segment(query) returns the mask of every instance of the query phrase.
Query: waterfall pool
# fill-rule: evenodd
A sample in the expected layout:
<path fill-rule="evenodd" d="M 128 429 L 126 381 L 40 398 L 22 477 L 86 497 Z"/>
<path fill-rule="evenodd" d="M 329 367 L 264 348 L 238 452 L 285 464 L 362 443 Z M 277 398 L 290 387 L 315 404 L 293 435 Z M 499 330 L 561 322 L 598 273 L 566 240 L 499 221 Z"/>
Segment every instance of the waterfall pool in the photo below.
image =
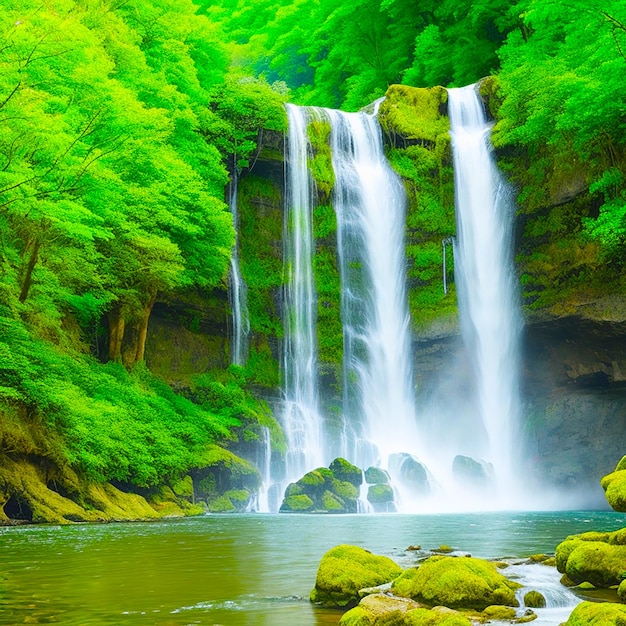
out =
<path fill-rule="evenodd" d="M 218 515 L 145 523 L 81 524 L 66 526 L 38 525 L 0 528 L 0 624 L 54 623 L 66 626 L 148 625 L 175 626 L 198 624 L 233 626 L 300 626 L 337 624 L 342 612 L 312 607 L 308 599 L 323 552 L 340 543 L 351 543 L 394 558 L 403 566 L 411 566 L 413 556 L 404 549 L 417 543 L 425 549 L 435 549 L 444 544 L 477 557 L 508 558 L 551 552 L 568 535 L 594 530 L 612 530 L 626 526 L 626 515 L 610 512 L 571 511 L 567 512 L 518 512 L 426 515 L 385 514 L 330 516 L 252 514 L 244 515 Z M 538 609 L 537 626 L 564 622 L 578 599 L 563 593 L 556 570 L 540 565 L 515 566 L 520 582 L 555 598 L 553 608 Z"/>

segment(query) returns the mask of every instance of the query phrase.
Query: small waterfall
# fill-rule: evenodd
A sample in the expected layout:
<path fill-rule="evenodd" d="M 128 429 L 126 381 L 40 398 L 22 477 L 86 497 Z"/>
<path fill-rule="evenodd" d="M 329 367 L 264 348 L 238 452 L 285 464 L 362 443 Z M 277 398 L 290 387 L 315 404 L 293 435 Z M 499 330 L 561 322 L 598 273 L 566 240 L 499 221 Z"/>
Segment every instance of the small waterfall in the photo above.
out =
<path fill-rule="evenodd" d="M 232 215 L 235 232 L 235 243 L 233 248 L 230 262 L 229 291 L 232 314 L 233 329 L 231 343 L 231 362 L 236 365 L 244 366 L 246 362 L 248 353 L 248 336 L 250 328 L 247 304 L 247 290 L 245 282 L 242 278 L 239 267 L 238 217 L 237 200 L 238 181 L 236 165 L 233 172 L 230 189 L 229 207 Z"/>
<path fill-rule="evenodd" d="M 312 263 L 314 248 L 312 229 L 312 200 L 314 193 L 314 184 L 308 168 L 310 146 L 307 135 L 307 127 L 310 110 L 289 104 L 286 105 L 289 125 L 286 168 L 286 198 L 284 235 L 284 262 L 286 283 L 284 303 L 284 405 L 282 419 L 287 442 L 286 469 L 286 479 L 290 481 L 299 479 L 303 474 L 324 464 L 322 419 L 319 411 L 318 398 L 316 299 Z"/>
<path fill-rule="evenodd" d="M 261 472 L 262 480 L 262 484 L 258 493 L 256 509 L 257 512 L 270 512 L 269 491 L 271 483 L 271 440 L 269 428 L 265 427 L 261 427 L 261 434 L 257 458 L 257 466 Z"/>
<path fill-rule="evenodd" d="M 405 283 L 404 235 L 405 193 L 399 178 L 390 168 L 383 153 L 381 133 L 375 113 L 348 113 L 326 109 L 325 114 L 330 121 L 332 158 L 336 181 L 333 197 L 337 219 L 339 264 L 342 284 L 342 318 L 344 330 L 343 401 L 343 455 L 362 467 L 375 464 L 379 459 L 384 468 L 391 453 L 417 450 L 418 444 L 414 398 L 412 384 L 411 341 Z"/>
<path fill-rule="evenodd" d="M 476 86 L 472 86 L 449 90 L 449 111 L 454 161 L 457 231 L 455 247 L 455 270 L 463 337 L 473 364 L 482 427 L 477 428 L 477 434 L 487 441 L 482 452 L 494 466 L 499 487 L 512 487 L 517 460 L 519 405 L 519 347 L 522 324 L 511 247 L 514 208 L 510 191 L 497 170 L 490 142 L 490 130 Z"/>

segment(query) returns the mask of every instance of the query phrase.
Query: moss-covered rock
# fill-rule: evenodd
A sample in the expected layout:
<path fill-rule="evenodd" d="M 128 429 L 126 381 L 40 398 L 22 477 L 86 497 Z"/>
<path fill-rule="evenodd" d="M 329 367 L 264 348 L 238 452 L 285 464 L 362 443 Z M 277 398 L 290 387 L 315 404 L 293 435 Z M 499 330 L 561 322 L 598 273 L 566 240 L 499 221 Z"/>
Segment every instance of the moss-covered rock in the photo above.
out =
<path fill-rule="evenodd" d="M 620 583 L 617 589 L 617 593 L 618 597 L 622 603 L 626 603 L 626 579 L 625 579 L 620 582 Z"/>
<path fill-rule="evenodd" d="M 621 604 L 611 603 L 582 602 L 573 610 L 564 626 L 626 626 L 626 606 Z"/>
<path fill-rule="evenodd" d="M 622 512 L 626 512 L 626 469 L 621 469 L 601 478 L 601 485 L 605 492 L 605 496 L 609 504 L 615 511 Z"/>
<path fill-rule="evenodd" d="M 599 588 L 607 588 L 611 586 L 620 584 L 626 571 L 626 546 L 617 546 L 603 542 L 581 541 L 569 554 L 565 568 L 565 572 L 569 578 L 577 584 L 588 582 Z"/>
<path fill-rule="evenodd" d="M 284 501 L 280 508 L 280 512 L 312 512 L 347 513 L 356 513 L 359 494 L 358 486 L 362 480 L 362 471 L 343 459 L 335 459 L 329 468 L 318 468 L 307 473 L 295 483 L 291 483 L 286 489 Z"/>
<path fill-rule="evenodd" d="M 446 557 L 436 556 L 428 559 L 419 567 L 407 570 L 395 580 L 392 586 L 393 592 L 404 597 L 410 597 L 431 606 L 441 605 L 453 608 L 468 608 L 481 610 L 490 605 L 518 606 L 514 590 L 521 585 L 509 580 L 500 573 L 494 563 L 470 557 Z"/>
<path fill-rule="evenodd" d="M 383 484 L 389 482 L 389 476 L 387 472 L 380 468 L 371 466 L 366 469 L 364 474 L 366 483 L 371 484 Z"/>
<path fill-rule="evenodd" d="M 293 495 L 285 498 L 280 508 L 280 512 L 312 512 L 314 509 L 314 501 L 305 494 L 301 494 L 299 495 Z"/>
<path fill-rule="evenodd" d="M 370 503 L 376 512 L 385 512 L 389 510 L 391 505 L 394 503 L 394 494 L 393 490 L 389 484 L 384 483 L 382 484 L 378 484 L 370 485 L 368 489 L 367 498 Z"/>
<path fill-rule="evenodd" d="M 382 626 L 392 626 L 396 624 L 404 624 L 407 611 L 418 608 L 419 604 L 410 599 L 391 596 L 384 594 L 373 594 L 365 597 L 361 600 L 358 606 L 353 608 L 343 615 L 339 623 L 342 626 L 369 626 L 373 625 Z"/>
<path fill-rule="evenodd" d="M 331 607 L 351 607 L 356 605 L 359 600 L 359 589 L 376 586 L 393 580 L 402 573 L 402 569 L 393 561 L 387 557 L 375 555 L 360 547 L 347 545 L 339 545 L 326 552 L 321 561 L 317 572 L 315 586 L 310 595 L 311 602 Z"/>
<path fill-rule="evenodd" d="M 542 593 L 536 590 L 532 590 L 524 594 L 523 598 L 524 606 L 531 608 L 542 608 L 546 606 L 546 600 Z"/>
<path fill-rule="evenodd" d="M 333 473 L 334 477 L 341 481 L 346 481 L 359 488 L 363 481 L 363 473 L 361 469 L 342 458 L 335 458 L 329 466 L 330 471 Z"/>
<path fill-rule="evenodd" d="M 405 616 L 403 623 L 409 626 L 471 626 L 472 623 L 469 618 L 455 611 L 442 607 L 437 607 L 431 610 L 420 608 L 409 611 Z"/>

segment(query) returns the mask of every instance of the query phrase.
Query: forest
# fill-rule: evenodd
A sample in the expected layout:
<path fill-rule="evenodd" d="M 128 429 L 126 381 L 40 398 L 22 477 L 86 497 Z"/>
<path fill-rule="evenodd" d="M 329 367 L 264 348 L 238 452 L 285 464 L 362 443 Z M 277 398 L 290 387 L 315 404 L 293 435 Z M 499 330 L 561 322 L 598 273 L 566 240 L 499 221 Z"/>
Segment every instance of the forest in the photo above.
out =
<path fill-rule="evenodd" d="M 164 484 L 173 485 L 191 470 L 219 464 L 254 482 L 254 468 L 230 451 L 259 437 L 259 425 L 270 428 L 275 446 L 280 449 L 281 431 L 259 389 L 276 385 L 260 355 L 246 365 L 200 371 L 175 388 L 145 365 L 145 345 L 154 306 L 191 294 L 200 299 L 227 292 L 229 262 L 236 235 L 226 200 L 232 176 L 253 166 L 261 130 L 285 131 L 284 102 L 357 110 L 384 95 L 390 85 L 455 87 L 492 77 L 493 142 L 505 165 L 522 158 L 528 166 L 509 170 L 526 214 L 541 213 L 546 187 L 559 186 L 571 172 L 582 172 L 584 190 L 594 202 L 573 236 L 561 237 L 568 226 L 552 213 L 537 222 L 533 236 L 547 240 L 557 251 L 551 257 L 538 253 L 525 260 L 523 279 L 537 306 L 554 304 L 554 293 L 537 290 L 537 273 L 564 291 L 590 281 L 623 291 L 626 233 L 626 6 L 619 0 L 417 0 L 296 0 L 196 0 L 4 0 L 0 30 L 0 459 L 28 458 L 93 483 L 112 483 L 126 490 L 145 493 Z"/>

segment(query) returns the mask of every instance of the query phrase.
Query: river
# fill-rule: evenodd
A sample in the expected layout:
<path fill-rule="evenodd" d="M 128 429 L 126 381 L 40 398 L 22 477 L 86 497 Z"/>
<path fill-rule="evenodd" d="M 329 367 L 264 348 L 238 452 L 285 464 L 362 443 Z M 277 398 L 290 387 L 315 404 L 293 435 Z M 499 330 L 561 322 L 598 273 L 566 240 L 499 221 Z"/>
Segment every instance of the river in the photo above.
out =
<path fill-rule="evenodd" d="M 518 512 L 426 515 L 272 515 L 268 514 L 218 515 L 144 523 L 78 524 L 67 526 L 38 525 L 0 528 L 0 625 L 27 623 L 77 625 L 140 625 L 179 626 L 192 624 L 234 626 L 315 626 L 338 623 L 341 612 L 316 608 L 307 601 L 319 562 L 325 551 L 339 543 L 350 543 L 393 558 L 408 567 L 414 557 L 404 549 L 416 543 L 429 550 L 444 545 L 484 558 L 518 557 L 551 552 L 567 535 L 593 530 L 611 530 L 626 526 L 626 515 L 609 512 Z M 552 569 L 537 564 L 520 575 L 536 585 L 553 584 L 560 576 Z M 534 625 L 558 624 L 572 609 L 543 609 Z"/>

